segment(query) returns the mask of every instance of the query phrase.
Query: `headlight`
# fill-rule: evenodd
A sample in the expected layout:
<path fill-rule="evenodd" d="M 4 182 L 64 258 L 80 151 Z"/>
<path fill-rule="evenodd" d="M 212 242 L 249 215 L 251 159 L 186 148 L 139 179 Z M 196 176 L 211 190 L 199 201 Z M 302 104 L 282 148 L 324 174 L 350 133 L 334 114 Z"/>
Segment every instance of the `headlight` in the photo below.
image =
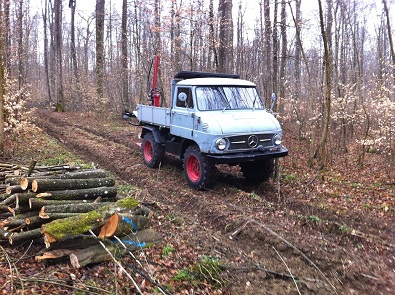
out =
<path fill-rule="evenodd" d="M 279 134 L 277 134 L 273 136 L 273 141 L 274 145 L 278 146 L 281 145 L 282 141 L 282 136 Z"/>
<path fill-rule="evenodd" d="M 227 143 L 225 139 L 224 138 L 220 138 L 216 140 L 215 145 L 217 149 L 222 151 L 223 150 L 226 148 L 226 143 Z"/>

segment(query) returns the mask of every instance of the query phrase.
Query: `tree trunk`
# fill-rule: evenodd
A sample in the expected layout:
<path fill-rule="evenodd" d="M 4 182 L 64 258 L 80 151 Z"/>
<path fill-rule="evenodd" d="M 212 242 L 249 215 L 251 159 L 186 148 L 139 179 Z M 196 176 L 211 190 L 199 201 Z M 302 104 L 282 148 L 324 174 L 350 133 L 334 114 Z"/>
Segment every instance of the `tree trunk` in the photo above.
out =
<path fill-rule="evenodd" d="M 89 179 L 36 179 L 32 181 L 32 191 L 38 193 L 53 190 L 61 190 L 82 189 L 102 187 L 111 187 L 115 185 L 115 180 L 111 178 L 93 178 Z"/>
<path fill-rule="evenodd" d="M 76 53 L 75 36 L 75 18 L 76 0 L 69 0 L 69 7 L 71 10 L 71 14 L 70 43 L 71 57 L 73 70 L 74 74 L 75 83 L 77 91 L 78 96 L 77 99 L 79 105 L 81 108 L 81 97 L 80 80 L 78 70 L 77 57 Z"/>
<path fill-rule="evenodd" d="M 286 74 L 287 50 L 287 30 L 286 32 L 287 27 L 286 6 L 286 0 L 282 0 L 281 7 L 281 50 L 280 71 L 280 81 L 279 98 L 281 102 L 281 99 L 285 98 L 285 94 Z M 280 107 L 279 111 L 281 114 L 282 110 L 282 106 L 280 101 L 279 103 Z"/>
<path fill-rule="evenodd" d="M 48 7 L 49 3 L 45 2 L 47 3 L 44 3 L 44 10 L 42 13 L 43 23 L 44 39 L 43 37 L 44 47 L 44 53 L 43 51 L 44 57 L 44 68 L 46 79 L 47 93 L 48 97 L 48 101 L 50 104 L 54 102 L 53 101 L 51 93 L 51 83 L 49 65 L 48 58 L 49 53 L 48 44 L 48 34 L 47 30 L 48 24 L 47 26 L 48 12 Z"/>
<path fill-rule="evenodd" d="M 4 151 L 5 131 L 5 123 L 4 119 L 5 115 L 4 109 L 5 101 L 4 95 L 5 97 L 5 71 L 3 61 L 4 50 L 3 49 L 3 39 L 1 35 L 3 31 L 4 23 L 3 25 L 2 6 L 2 1 L 0 1 L 0 153 L 1 155 Z"/>
<path fill-rule="evenodd" d="M 103 98 L 104 94 L 104 32 L 105 4 L 105 0 L 96 0 L 96 75 L 97 93 L 100 103 Z"/>
<path fill-rule="evenodd" d="M 57 76 L 56 90 L 57 94 L 56 106 L 55 110 L 58 112 L 64 112 L 64 104 L 63 81 L 63 72 L 62 49 L 62 8 L 62 0 L 54 0 L 54 9 L 55 21 L 54 25 L 55 49 Z"/>
<path fill-rule="evenodd" d="M 42 226 L 42 232 L 45 237 L 45 243 L 48 248 L 52 242 L 65 240 L 86 232 L 97 229 L 106 223 L 106 222 L 112 215 L 121 210 L 132 212 L 138 208 L 138 201 L 132 198 L 125 198 L 109 205 L 104 206 L 96 210 L 86 213 L 82 213 L 77 216 L 73 217 L 56 220 Z"/>
<path fill-rule="evenodd" d="M 117 187 L 94 187 L 92 188 L 82 189 L 68 190 L 46 191 L 47 192 L 37 194 L 37 198 L 43 198 L 49 200 L 90 200 L 95 199 L 99 197 L 107 198 L 115 198 L 117 194 Z"/>
<path fill-rule="evenodd" d="M 214 21 L 214 7 L 213 0 L 210 0 L 209 9 L 209 58 L 210 56 L 209 62 L 209 66 L 213 65 L 216 71 L 219 71 L 219 60 L 217 51 L 215 34 Z"/>
<path fill-rule="evenodd" d="M 384 10 L 386 18 L 387 25 L 388 37 L 391 55 L 392 61 L 392 69 L 393 73 L 392 74 L 394 83 L 395 85 L 395 53 L 393 41 L 392 37 L 392 33 L 390 21 L 389 10 L 387 6 L 387 2 L 386 0 L 382 0 L 384 8 Z"/>
<path fill-rule="evenodd" d="M 122 18 L 121 31 L 122 29 L 121 35 L 122 53 L 121 57 L 122 65 L 122 99 L 123 109 L 128 109 L 130 108 L 129 97 L 129 80 L 128 65 L 127 34 L 127 0 L 123 0 L 122 5 Z"/>
<path fill-rule="evenodd" d="M 232 0 L 219 0 L 218 12 L 219 20 L 219 32 L 218 65 L 218 72 L 228 73 L 232 73 L 234 69 L 233 48 L 233 30 L 232 7 Z"/>
<path fill-rule="evenodd" d="M 325 30 L 323 13 L 321 0 L 318 0 L 319 8 L 319 12 L 321 31 L 322 36 L 323 40 L 324 54 L 325 83 L 326 88 L 325 91 L 324 116 L 324 124 L 318 148 L 317 149 L 316 154 L 319 154 L 320 159 L 320 163 L 321 169 L 326 167 L 327 161 L 327 140 L 329 131 L 330 119 L 331 108 L 332 78 L 332 66 L 330 54 L 330 49 L 328 39 L 328 30 L 330 29 Z"/>

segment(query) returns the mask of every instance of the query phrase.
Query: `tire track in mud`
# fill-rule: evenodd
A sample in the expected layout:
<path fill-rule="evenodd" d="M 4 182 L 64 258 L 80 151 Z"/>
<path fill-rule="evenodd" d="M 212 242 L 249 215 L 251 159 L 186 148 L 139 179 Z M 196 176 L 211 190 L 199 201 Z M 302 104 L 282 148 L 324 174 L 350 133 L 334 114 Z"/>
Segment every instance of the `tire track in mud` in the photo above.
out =
<path fill-rule="evenodd" d="M 316 287 L 304 281 L 305 291 L 321 294 L 328 294 L 333 290 L 308 263 L 277 237 L 269 234 L 257 226 L 246 221 L 253 219 L 264 224 L 269 224 L 271 229 L 279 233 L 312 259 L 339 290 L 345 287 L 356 288 L 350 281 L 340 283 L 343 278 L 344 263 L 338 257 L 343 257 L 346 250 L 337 244 L 337 237 L 329 235 L 326 228 L 311 228 L 298 224 L 293 218 L 279 212 L 279 205 L 263 201 L 258 202 L 259 207 L 254 204 L 243 204 L 243 199 L 249 198 L 250 192 L 235 184 L 239 180 L 235 177 L 219 175 L 219 182 L 224 181 L 223 185 L 216 186 L 215 190 L 195 191 L 188 188 L 180 167 L 175 169 L 173 165 L 164 165 L 160 170 L 153 170 L 143 165 L 139 149 L 131 144 L 127 137 L 110 134 L 104 131 L 81 126 L 55 117 L 49 113 L 35 117 L 35 123 L 53 137 L 87 161 L 92 161 L 113 173 L 121 180 L 141 188 L 143 198 L 169 207 L 185 220 L 189 229 L 181 234 L 188 237 L 195 243 L 199 243 L 213 253 L 221 256 L 231 264 L 249 266 L 246 277 L 251 277 L 249 284 L 251 290 L 263 288 L 278 290 L 282 294 L 291 294 L 295 291 L 292 281 L 282 280 L 267 280 L 268 274 L 256 271 L 260 266 L 280 272 L 287 273 L 276 255 L 275 248 L 284 256 L 291 269 L 298 269 L 297 276 L 316 280 Z M 235 279 L 234 290 L 244 290 L 246 283 L 238 273 L 241 268 L 236 268 L 235 272 L 229 275 L 240 277 Z M 267 194 L 275 193 L 275 189 L 268 187 Z M 235 194 L 240 195 L 241 201 L 235 199 Z"/>

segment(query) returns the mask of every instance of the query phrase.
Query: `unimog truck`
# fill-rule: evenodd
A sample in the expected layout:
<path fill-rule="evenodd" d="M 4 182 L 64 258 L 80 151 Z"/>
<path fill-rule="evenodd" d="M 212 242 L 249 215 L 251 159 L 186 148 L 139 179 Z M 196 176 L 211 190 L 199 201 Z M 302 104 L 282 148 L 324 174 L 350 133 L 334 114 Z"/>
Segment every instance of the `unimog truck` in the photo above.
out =
<path fill-rule="evenodd" d="M 160 107 L 160 93 L 153 91 L 151 105 L 138 104 L 133 114 L 137 119 L 137 125 L 142 126 L 141 136 L 143 161 L 149 167 L 155 168 L 159 167 L 166 153 L 172 154 L 183 161 L 183 167 L 188 184 L 191 188 L 199 190 L 212 184 L 215 164 L 239 165 L 244 177 L 250 182 L 262 182 L 267 180 L 273 172 L 275 158 L 283 157 L 288 154 L 288 150 L 282 146 L 282 130 L 278 121 L 270 110 L 266 109 L 254 83 L 240 79 L 238 75 L 200 72 L 182 71 L 174 76 L 171 85 L 171 96 L 170 107 Z"/>

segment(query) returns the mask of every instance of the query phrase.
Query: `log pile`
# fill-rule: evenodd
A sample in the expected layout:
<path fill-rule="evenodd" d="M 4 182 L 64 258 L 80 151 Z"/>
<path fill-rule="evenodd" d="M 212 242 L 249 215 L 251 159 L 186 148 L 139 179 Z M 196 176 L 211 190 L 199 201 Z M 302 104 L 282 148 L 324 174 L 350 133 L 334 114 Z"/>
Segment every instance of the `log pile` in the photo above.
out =
<path fill-rule="evenodd" d="M 123 198 L 118 195 L 114 180 L 106 171 L 99 169 L 80 169 L 76 167 L 62 166 L 38 167 L 34 161 L 28 167 L 24 168 L 18 165 L 6 164 L 0 164 L 0 241 L 10 245 L 35 243 L 45 245 L 36 257 L 37 261 L 55 262 L 69 259 L 72 265 L 78 268 L 89 264 L 120 257 L 124 254 L 160 242 L 161 236 L 150 228 L 153 212 L 141 205 L 136 199 L 129 197 Z"/>

